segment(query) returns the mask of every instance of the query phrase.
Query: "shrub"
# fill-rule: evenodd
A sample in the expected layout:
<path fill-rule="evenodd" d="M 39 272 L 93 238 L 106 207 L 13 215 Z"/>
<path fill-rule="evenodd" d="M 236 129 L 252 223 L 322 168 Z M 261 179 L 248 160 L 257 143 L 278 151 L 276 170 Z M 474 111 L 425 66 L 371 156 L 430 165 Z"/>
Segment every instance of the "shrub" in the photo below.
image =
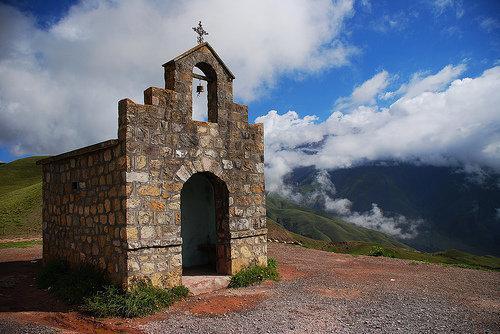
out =
<path fill-rule="evenodd" d="M 73 269 L 64 261 L 54 261 L 47 264 L 39 273 L 37 277 L 37 283 L 40 288 L 48 289 L 59 298 L 72 305 L 79 305 L 80 309 L 95 316 L 102 317 L 111 316 L 134 317 L 147 315 L 169 306 L 175 301 L 187 296 L 189 291 L 186 287 L 180 286 L 169 289 L 155 287 L 148 281 L 139 281 L 128 291 L 124 291 L 117 286 L 109 282 L 104 273 L 88 265 Z"/>
<path fill-rule="evenodd" d="M 113 285 L 106 285 L 102 290 L 93 295 L 87 297 L 83 300 L 83 304 L 80 308 L 84 311 L 98 317 L 117 316 L 121 315 L 123 312 L 123 310 L 125 295 L 117 286 Z"/>
<path fill-rule="evenodd" d="M 385 247 L 379 246 L 372 246 L 370 250 L 368 251 L 367 255 L 370 256 L 376 256 L 374 257 L 381 256 L 394 258 L 395 256 L 393 252 L 384 248 Z"/>
<path fill-rule="evenodd" d="M 383 256 L 384 252 L 384 249 L 382 247 L 378 246 L 372 246 L 372 247 L 369 251 L 367 255 L 372 256 Z"/>
<path fill-rule="evenodd" d="M 232 276 L 229 285 L 230 288 L 237 288 L 244 287 L 259 283 L 265 280 L 272 280 L 276 281 L 280 278 L 277 269 L 277 260 L 270 258 L 268 261 L 267 266 L 259 266 L 255 265 L 248 268 L 242 270 L 236 274 Z"/>

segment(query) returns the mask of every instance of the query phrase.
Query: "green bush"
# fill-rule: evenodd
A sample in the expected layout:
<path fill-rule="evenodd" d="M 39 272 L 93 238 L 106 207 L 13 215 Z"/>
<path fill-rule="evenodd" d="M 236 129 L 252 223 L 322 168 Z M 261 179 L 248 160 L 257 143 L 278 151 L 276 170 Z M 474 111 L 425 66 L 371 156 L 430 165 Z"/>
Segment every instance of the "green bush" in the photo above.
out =
<path fill-rule="evenodd" d="M 103 272 L 87 265 L 73 270 L 65 261 L 54 261 L 47 264 L 38 274 L 37 281 L 39 287 L 47 289 L 61 299 L 70 304 L 79 306 L 81 310 L 95 316 L 102 317 L 110 316 L 133 317 L 148 315 L 169 306 L 175 301 L 185 297 L 189 294 L 189 290 L 183 286 L 166 289 L 155 287 L 149 282 L 143 281 L 138 282 L 128 291 L 124 291 L 120 288 L 110 283 Z"/>
<path fill-rule="evenodd" d="M 122 314 L 124 310 L 125 298 L 125 294 L 117 286 L 113 285 L 105 285 L 103 289 L 92 295 L 85 298 L 81 307 L 82 310 L 97 317 L 118 316 Z"/>
<path fill-rule="evenodd" d="M 230 288 L 237 288 L 244 287 L 259 283 L 265 280 L 272 280 L 276 281 L 280 278 L 277 269 L 277 260 L 270 258 L 268 261 L 267 266 L 259 266 L 255 265 L 248 268 L 242 270 L 236 274 L 232 276 L 229 285 Z"/>
<path fill-rule="evenodd" d="M 394 258 L 395 257 L 394 253 L 389 250 L 388 250 L 381 246 L 372 246 L 370 250 L 368 251 L 367 255 L 370 256 L 376 256 L 374 257 L 381 256 Z"/>

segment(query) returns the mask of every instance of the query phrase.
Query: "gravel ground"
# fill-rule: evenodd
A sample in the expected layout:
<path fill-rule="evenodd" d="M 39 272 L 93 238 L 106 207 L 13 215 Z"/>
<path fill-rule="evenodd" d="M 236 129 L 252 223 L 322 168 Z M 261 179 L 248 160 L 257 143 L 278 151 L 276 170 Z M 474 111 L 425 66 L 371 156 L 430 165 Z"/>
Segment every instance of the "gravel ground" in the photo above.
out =
<path fill-rule="evenodd" d="M 55 333 L 59 332 L 55 329 L 50 327 L 34 324 L 21 324 L 17 322 L 12 321 L 2 320 L 0 323 L 0 333 L 11 334 L 50 334 Z"/>
<path fill-rule="evenodd" d="M 151 319 L 140 328 L 149 333 L 367 333 L 500 333 L 500 273 L 430 265 L 401 260 L 336 254 L 284 245 L 270 244 L 269 254 L 278 259 L 283 277 L 282 282 L 236 290 L 227 290 L 190 299 L 177 305 L 157 319 Z"/>

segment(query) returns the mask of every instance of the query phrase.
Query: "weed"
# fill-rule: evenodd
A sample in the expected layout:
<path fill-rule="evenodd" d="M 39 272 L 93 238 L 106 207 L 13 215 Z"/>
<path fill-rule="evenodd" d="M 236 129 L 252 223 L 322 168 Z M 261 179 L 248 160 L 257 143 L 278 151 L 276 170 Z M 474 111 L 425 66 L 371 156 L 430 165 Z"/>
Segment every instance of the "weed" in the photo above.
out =
<path fill-rule="evenodd" d="M 276 281 L 280 278 L 277 269 L 277 261 L 271 257 L 268 261 L 267 266 L 259 266 L 255 265 L 242 270 L 236 274 L 232 276 L 228 287 L 237 288 L 244 287 L 259 283 L 265 280 L 272 280 Z"/>

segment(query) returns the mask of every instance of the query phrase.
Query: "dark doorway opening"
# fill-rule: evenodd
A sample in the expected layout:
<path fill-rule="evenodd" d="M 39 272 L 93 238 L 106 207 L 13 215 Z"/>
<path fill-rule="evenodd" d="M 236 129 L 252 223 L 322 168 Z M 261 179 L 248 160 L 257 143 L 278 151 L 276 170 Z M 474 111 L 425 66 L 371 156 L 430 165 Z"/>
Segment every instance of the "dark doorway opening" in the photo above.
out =
<path fill-rule="evenodd" d="M 183 275 L 196 275 L 213 273 L 226 274 L 228 270 L 229 233 L 228 216 L 228 192 L 225 183 L 212 173 L 206 172 L 193 174 L 185 183 L 181 192 L 181 226 L 182 248 Z"/>

